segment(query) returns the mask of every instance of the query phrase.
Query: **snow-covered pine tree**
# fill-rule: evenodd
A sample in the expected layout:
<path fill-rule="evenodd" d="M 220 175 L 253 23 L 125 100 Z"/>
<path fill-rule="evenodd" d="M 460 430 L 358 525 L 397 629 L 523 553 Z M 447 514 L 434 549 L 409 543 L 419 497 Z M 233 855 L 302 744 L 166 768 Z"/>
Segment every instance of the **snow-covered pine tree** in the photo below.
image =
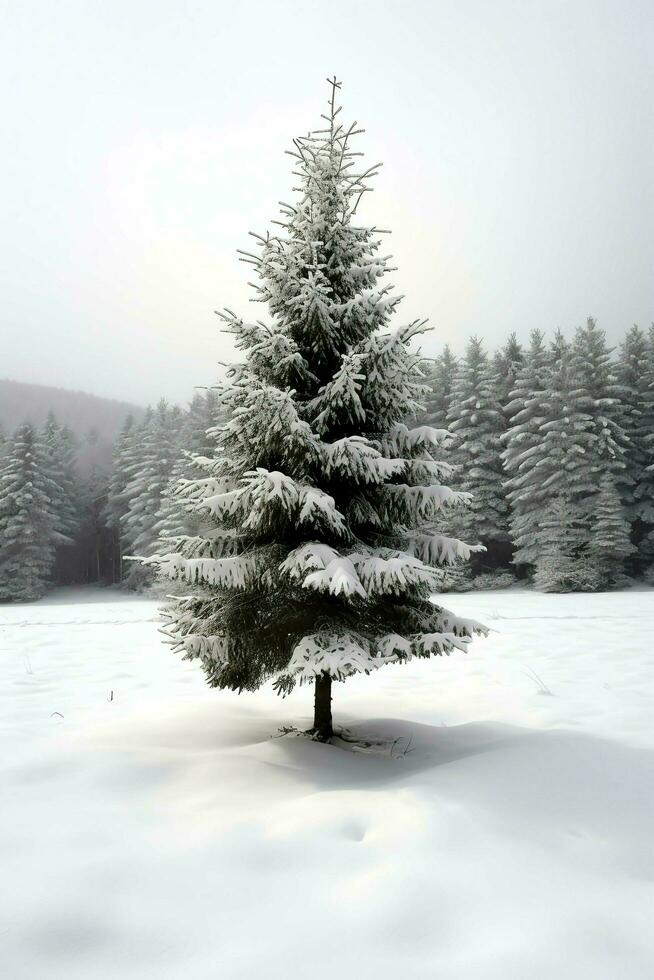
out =
<path fill-rule="evenodd" d="M 462 535 L 480 540 L 486 548 L 502 554 L 508 543 L 508 507 L 503 484 L 504 478 L 501 457 L 505 418 L 496 394 L 498 381 L 496 371 L 479 338 L 473 337 L 469 342 L 455 378 L 449 414 L 450 429 L 454 436 L 454 456 L 457 468 L 456 488 L 472 495 L 471 506 L 463 511 L 457 526 Z"/>
<path fill-rule="evenodd" d="M 530 461 L 529 486 L 540 487 L 540 494 L 533 493 L 531 504 L 537 517 L 536 526 L 531 520 L 529 528 L 530 536 L 520 556 L 535 567 L 535 584 L 546 591 L 592 590 L 595 581 L 584 558 L 590 535 L 586 512 L 581 508 L 589 487 L 585 458 L 592 455 L 593 434 L 590 421 L 571 396 L 576 384 L 572 375 L 570 346 L 558 330 L 550 351 L 550 368 L 546 394 L 542 403 L 544 418 L 539 425 L 539 437 L 529 454 Z"/>
<path fill-rule="evenodd" d="M 535 508 L 558 499 L 562 512 L 569 515 L 574 534 L 561 532 L 557 539 L 558 554 L 573 539 L 574 550 L 566 567 L 565 589 L 593 590 L 597 588 L 601 577 L 598 562 L 600 539 L 590 548 L 595 531 L 601 481 L 606 476 L 621 497 L 626 485 L 624 462 L 627 440 L 619 423 L 615 380 L 603 334 L 590 317 L 585 326 L 577 331 L 573 345 L 569 347 L 558 332 L 552 350 L 552 365 L 547 395 L 543 402 L 545 419 L 540 426 L 540 437 L 530 454 L 532 484 L 541 488 L 541 495 L 533 498 Z M 528 557 L 537 567 L 536 581 L 543 583 L 542 556 L 552 556 L 551 525 L 542 519 L 528 546 Z M 622 572 L 622 560 L 616 574 Z"/>
<path fill-rule="evenodd" d="M 601 590 L 625 584 L 624 563 L 626 558 L 634 552 L 635 548 L 630 539 L 630 530 L 623 505 L 610 473 L 606 472 L 601 476 L 599 490 L 596 496 L 594 506 L 592 533 L 588 543 L 587 554 L 594 581 L 594 589 Z"/>
<path fill-rule="evenodd" d="M 168 415 L 168 425 L 169 437 L 173 447 L 173 455 L 176 460 L 181 441 L 188 421 L 188 412 L 182 410 L 180 406 L 176 404 L 170 407 Z"/>
<path fill-rule="evenodd" d="M 17 429 L 0 469 L 0 599 L 23 601 L 38 599 L 46 592 L 50 584 L 54 555 L 55 532 L 51 506 L 52 482 L 46 472 L 43 446 L 39 443 L 32 425 L 24 424 Z"/>
<path fill-rule="evenodd" d="M 336 98 L 340 84 L 333 79 L 325 128 L 295 141 L 292 153 L 300 186 L 296 204 L 284 204 L 281 234 L 257 238 L 261 251 L 246 256 L 258 274 L 257 300 L 268 304 L 272 323 L 246 323 L 228 310 L 222 315 L 246 361 L 230 370 L 220 395 L 231 416 L 217 434 L 219 445 L 214 458 L 205 462 L 203 478 L 186 482 L 179 492 L 213 523 L 208 533 L 177 542 L 176 551 L 149 559 L 162 575 L 188 583 L 169 611 L 169 632 L 175 648 L 200 661 L 211 686 L 251 691 L 272 677 L 279 692 L 289 693 L 297 682 L 315 682 L 314 735 L 327 740 L 332 734 L 331 681 L 409 659 L 465 649 L 478 624 L 455 616 L 431 602 L 441 564 L 469 556 L 466 544 L 422 529 L 442 509 L 467 499 L 439 482 L 445 467 L 435 458 L 447 434 L 429 427 L 407 428 L 404 421 L 416 413 L 423 390 L 419 355 L 410 351 L 409 342 L 425 327 L 418 321 L 391 331 L 388 323 L 399 301 L 381 281 L 389 266 L 375 228 L 355 223 L 357 207 L 378 167 L 359 170 L 352 142 L 359 129 L 341 124 Z"/>
<path fill-rule="evenodd" d="M 588 317 L 585 325 L 576 331 L 571 351 L 570 378 L 572 386 L 569 396 L 570 409 L 584 418 L 584 434 L 578 444 L 584 455 L 577 454 L 574 465 L 582 478 L 578 499 L 580 508 L 586 513 L 586 523 L 589 530 L 589 560 L 597 562 L 596 577 L 598 582 L 607 575 L 605 562 L 601 557 L 596 525 L 602 484 L 606 481 L 617 492 L 619 501 L 631 500 L 633 485 L 626 467 L 630 444 L 622 423 L 621 389 L 617 382 L 611 348 L 607 347 L 604 331 L 599 329 L 594 318 Z M 624 574 L 624 562 L 608 543 L 606 561 L 618 560 L 618 567 L 614 570 L 616 579 Z"/>
<path fill-rule="evenodd" d="M 50 507 L 52 512 L 54 529 L 58 536 L 57 545 L 71 545 L 79 526 L 79 502 L 76 498 L 76 482 L 73 470 L 74 463 L 72 438 L 69 431 L 64 432 L 59 425 L 53 412 L 49 411 L 40 438 L 43 449 L 42 465 L 45 473 L 52 482 Z"/>
<path fill-rule="evenodd" d="M 216 436 L 214 430 L 225 421 L 224 413 L 220 408 L 216 391 L 212 388 L 206 391 L 195 395 L 192 400 L 182 429 L 180 445 L 186 458 L 190 474 L 197 476 L 197 472 L 193 468 L 193 455 L 206 456 L 212 456 L 216 447 Z"/>
<path fill-rule="evenodd" d="M 430 390 L 423 399 L 425 408 L 420 420 L 425 424 L 438 428 L 448 428 L 448 417 L 451 401 L 453 384 L 458 368 L 458 361 L 448 345 L 445 345 L 442 351 L 435 359 L 427 372 L 426 382 Z"/>
<path fill-rule="evenodd" d="M 564 496 L 553 496 L 541 511 L 537 529 L 538 547 L 535 560 L 534 584 L 544 592 L 567 592 L 581 590 L 588 591 L 596 589 L 596 578 L 586 559 L 588 536 L 583 513 L 570 499 Z"/>
<path fill-rule="evenodd" d="M 637 565 L 641 572 L 654 560 L 654 324 L 649 329 L 643 345 L 635 334 L 636 328 L 627 336 L 619 364 L 619 380 L 630 387 L 632 394 L 630 425 L 628 429 L 631 445 L 628 457 L 628 464 L 633 481 L 633 503 L 631 511 L 633 538 L 638 547 Z"/>
<path fill-rule="evenodd" d="M 225 413 L 220 410 L 215 390 L 209 389 L 202 394 L 196 394 L 192 400 L 179 434 L 179 454 L 172 468 L 170 478 L 161 495 L 159 508 L 153 530 L 153 535 L 156 539 L 155 548 L 168 550 L 176 546 L 178 538 L 200 535 L 204 530 L 210 530 L 206 519 L 178 492 L 183 481 L 201 477 L 203 461 L 212 457 L 216 449 L 216 432 Z"/>
<path fill-rule="evenodd" d="M 209 416 L 208 403 L 204 393 L 196 393 L 190 404 L 185 421 L 181 443 L 183 449 L 195 454 L 204 455 L 210 454 L 206 432 L 213 423 Z M 211 393 L 215 397 L 215 391 Z"/>
<path fill-rule="evenodd" d="M 123 574 L 123 556 L 126 552 L 125 541 L 125 523 L 124 519 L 129 507 L 129 500 L 126 494 L 126 488 L 139 470 L 141 462 L 141 454 L 139 433 L 141 428 L 135 423 L 133 415 L 129 413 L 113 446 L 112 465 L 107 492 L 107 500 L 103 517 L 111 535 L 111 556 L 112 580 L 115 584 L 121 581 Z"/>
<path fill-rule="evenodd" d="M 163 493 L 169 483 L 175 462 L 180 454 L 178 442 L 179 428 L 179 410 L 175 411 L 162 399 L 154 411 L 147 417 L 141 431 L 138 453 L 139 459 L 133 475 L 125 489 L 124 496 L 128 503 L 128 508 L 123 520 L 125 536 L 132 553 L 145 556 L 153 553 L 158 537 L 156 528 L 159 520 L 159 510 Z M 129 588 L 140 588 L 149 582 L 151 576 L 145 566 L 133 561 L 123 578 Z"/>
<path fill-rule="evenodd" d="M 599 328 L 595 319 L 588 316 L 585 326 L 577 329 L 571 349 L 570 380 L 572 384 L 570 399 L 573 409 L 587 416 L 589 424 L 588 429 L 591 437 L 585 449 L 583 467 L 587 482 L 586 504 L 591 512 L 593 505 L 592 495 L 599 493 L 599 486 L 604 473 L 609 473 L 623 501 L 633 491 L 625 462 L 629 449 L 629 441 L 621 424 L 620 388 L 617 382 L 611 349 L 607 347 L 604 331 Z"/>
<path fill-rule="evenodd" d="M 515 387 L 517 377 L 524 361 L 525 353 L 514 332 L 509 335 L 507 342 L 495 354 L 493 360 L 497 382 L 495 394 L 498 401 L 504 410 Z"/>
<path fill-rule="evenodd" d="M 647 422 L 643 416 L 644 404 L 647 398 L 649 357 L 647 335 L 635 324 L 626 334 L 619 348 L 619 354 L 615 367 L 616 378 L 619 389 L 621 416 L 620 420 L 630 443 L 626 458 L 626 467 L 632 487 L 636 487 L 641 481 L 648 462 L 645 444 L 647 436 Z M 631 500 L 627 502 L 627 513 L 631 521 L 637 520 L 639 508 L 632 494 Z"/>
<path fill-rule="evenodd" d="M 214 432 L 220 415 L 215 391 L 210 389 L 205 392 L 194 395 L 179 433 L 178 455 L 172 467 L 170 478 L 162 493 L 153 533 L 160 542 L 159 546 L 169 548 L 173 546 L 173 539 L 183 535 L 198 534 L 203 524 L 198 513 L 176 492 L 180 481 L 199 477 L 203 472 L 196 461 L 212 457 L 216 447 Z"/>
<path fill-rule="evenodd" d="M 510 525 L 514 549 L 513 564 L 533 567 L 536 561 L 537 533 L 547 498 L 536 466 L 541 438 L 541 427 L 547 416 L 547 391 L 550 374 L 550 361 L 543 335 L 538 329 L 531 332 L 530 344 L 515 380 L 514 388 L 505 407 L 509 427 L 503 437 L 505 448 L 502 454 L 505 470 L 508 476 L 505 487 L 511 510 Z"/>
<path fill-rule="evenodd" d="M 175 546 L 175 539 L 198 533 L 202 524 L 198 514 L 189 502 L 182 497 L 178 491 L 181 483 L 191 478 L 193 472 L 200 468 L 184 455 L 178 458 L 173 465 L 169 481 L 162 492 L 156 518 L 152 531 L 155 542 L 154 546 L 158 551 L 162 548 L 169 549 Z"/>

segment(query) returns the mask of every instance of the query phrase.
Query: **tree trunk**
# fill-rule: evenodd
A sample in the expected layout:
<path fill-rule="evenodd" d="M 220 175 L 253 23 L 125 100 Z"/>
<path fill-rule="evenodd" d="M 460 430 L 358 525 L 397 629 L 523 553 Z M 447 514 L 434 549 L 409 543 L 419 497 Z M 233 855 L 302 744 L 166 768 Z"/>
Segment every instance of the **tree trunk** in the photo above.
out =
<path fill-rule="evenodd" d="M 312 731 L 315 739 L 326 742 L 333 736 L 331 704 L 331 691 L 332 679 L 328 673 L 324 672 L 316 676 L 315 685 L 314 720 Z"/>

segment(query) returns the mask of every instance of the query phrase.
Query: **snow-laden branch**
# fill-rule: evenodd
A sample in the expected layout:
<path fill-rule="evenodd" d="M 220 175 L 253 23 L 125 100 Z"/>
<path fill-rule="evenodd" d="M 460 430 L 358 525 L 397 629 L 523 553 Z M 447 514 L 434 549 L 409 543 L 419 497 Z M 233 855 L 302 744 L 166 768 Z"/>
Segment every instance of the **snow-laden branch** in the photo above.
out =
<path fill-rule="evenodd" d="M 383 450 L 397 456 L 407 454 L 419 447 L 428 449 L 446 446 L 451 441 L 452 436 L 449 430 L 425 425 L 409 428 L 404 423 L 398 423 L 392 427 L 382 441 Z"/>
<path fill-rule="evenodd" d="M 372 446 L 368 440 L 360 436 L 349 436 L 330 443 L 321 443 L 321 450 L 326 477 L 336 475 L 349 478 L 357 483 L 381 484 L 402 473 L 406 465 L 406 461 L 401 459 L 390 459 L 383 456 L 381 452 Z"/>
<path fill-rule="evenodd" d="M 282 519 L 291 524 L 295 522 L 312 527 L 324 528 L 339 536 L 347 534 L 343 515 L 337 510 L 333 497 L 318 488 L 299 483 L 282 472 L 257 468 L 257 470 L 246 472 L 237 489 L 206 498 L 202 505 L 215 517 L 237 520 L 244 531 L 257 531 Z"/>
<path fill-rule="evenodd" d="M 437 566 L 452 565 L 460 561 L 468 561 L 473 553 L 483 552 L 485 549 L 483 545 L 469 545 L 458 539 L 440 534 L 418 533 L 410 533 L 404 547 L 408 553 L 418 558 L 427 565 Z"/>

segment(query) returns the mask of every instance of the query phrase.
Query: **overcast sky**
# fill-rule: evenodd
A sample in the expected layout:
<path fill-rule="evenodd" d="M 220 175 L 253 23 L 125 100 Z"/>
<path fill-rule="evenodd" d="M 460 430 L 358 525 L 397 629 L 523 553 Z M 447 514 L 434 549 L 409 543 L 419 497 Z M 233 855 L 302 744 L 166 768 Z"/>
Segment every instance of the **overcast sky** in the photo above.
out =
<path fill-rule="evenodd" d="M 0 158 L 2 311 L 0 377 L 76 388 L 142 403 L 164 396 L 185 403 L 195 386 L 213 382 L 219 362 L 233 355 L 212 311 L 224 305 L 256 318 L 264 311 L 249 302 L 248 267 L 238 262 L 235 249 L 248 246 L 248 230 L 265 231 L 291 187 L 289 141 L 317 124 L 328 93 L 324 78 L 335 72 L 343 81 L 344 115 L 366 126 L 362 144 L 371 162 L 385 161 L 364 216 L 394 230 L 389 243 L 399 269 L 393 280 L 406 298 L 402 318 L 426 315 L 436 329 L 423 346 L 431 353 L 447 341 L 460 349 L 474 331 L 493 345 L 513 329 L 524 339 L 532 328 L 571 330 L 592 312 L 613 341 L 635 321 L 646 327 L 654 317 L 653 73 L 654 5 L 651 0 L 571 0 L 531 2 L 440 0 L 275 0 L 223 2 L 14 0 L 0 3 L 0 76 L 5 144 Z"/>

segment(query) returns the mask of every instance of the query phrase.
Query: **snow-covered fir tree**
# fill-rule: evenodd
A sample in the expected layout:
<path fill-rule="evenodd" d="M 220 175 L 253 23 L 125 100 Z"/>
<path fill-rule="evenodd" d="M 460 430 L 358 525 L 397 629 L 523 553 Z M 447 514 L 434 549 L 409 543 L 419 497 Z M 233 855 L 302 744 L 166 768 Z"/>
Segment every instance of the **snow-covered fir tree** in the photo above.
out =
<path fill-rule="evenodd" d="M 589 564 L 592 571 L 594 589 L 603 590 L 625 584 L 624 561 L 636 550 L 630 539 L 630 528 L 621 499 L 610 473 L 606 472 L 601 476 L 599 490 L 595 498 L 592 531 L 588 544 L 587 553 Z"/>
<path fill-rule="evenodd" d="M 18 428 L 3 459 L 0 474 L 0 599 L 26 601 L 40 598 L 50 586 L 57 534 L 55 530 L 51 503 L 54 486 L 47 473 L 44 447 L 39 441 L 32 425 L 24 424 Z"/>
<path fill-rule="evenodd" d="M 59 545 L 71 545 L 79 526 L 79 502 L 76 498 L 76 479 L 74 471 L 74 443 L 69 429 L 61 429 L 53 412 L 49 412 L 41 434 L 41 441 L 43 449 L 43 457 L 42 464 L 46 475 L 52 482 L 50 507 L 52 513 L 54 529 L 59 534 Z"/>
<path fill-rule="evenodd" d="M 457 468 L 456 487 L 472 495 L 471 505 L 462 513 L 458 526 L 461 534 L 482 543 L 488 548 L 508 541 L 508 508 L 504 488 L 504 476 L 501 457 L 505 419 L 502 407 L 497 398 L 498 379 L 496 371 L 479 338 L 473 337 L 469 342 L 455 379 L 449 414 L 450 429 L 454 436 L 454 449 Z"/>
<path fill-rule="evenodd" d="M 550 351 L 551 360 L 546 395 L 542 402 L 543 420 L 539 427 L 539 437 L 530 454 L 532 465 L 528 481 L 541 492 L 532 494 L 527 504 L 533 514 L 530 524 L 531 539 L 526 541 L 520 560 L 532 562 L 535 569 L 535 584 L 547 591 L 568 591 L 592 588 L 593 583 L 583 556 L 589 540 L 589 526 L 583 504 L 588 491 L 586 456 L 590 454 L 593 441 L 591 421 L 571 397 L 575 387 L 570 346 L 561 333 L 557 332 Z M 558 561 L 560 570 L 555 569 Z"/>
<path fill-rule="evenodd" d="M 620 424 L 615 379 L 603 334 L 590 317 L 584 327 L 579 329 L 570 347 L 558 333 L 552 351 L 552 364 L 538 440 L 530 453 L 530 480 L 542 489 L 530 499 L 533 512 L 542 514 L 552 501 L 559 501 L 561 513 L 570 516 L 570 526 L 557 537 L 558 554 L 570 541 L 574 541 L 574 550 L 566 567 L 565 587 L 586 590 L 598 589 L 605 565 L 601 557 L 600 537 L 594 541 L 602 480 L 607 476 L 621 500 L 627 485 L 624 469 L 627 440 Z M 543 581 L 542 562 L 552 551 L 552 527 L 539 517 L 539 525 L 527 547 L 526 557 L 535 562 L 537 583 Z M 615 556 L 607 543 L 607 560 L 614 560 Z M 621 559 L 616 575 L 623 572 Z"/>
<path fill-rule="evenodd" d="M 153 412 L 149 413 L 140 429 L 136 465 L 123 494 L 128 506 L 123 518 L 124 535 L 132 554 L 147 556 L 152 553 L 157 541 L 157 527 L 162 495 L 169 483 L 175 462 L 180 454 L 178 441 L 180 422 L 179 410 L 175 411 L 162 399 Z M 138 588 L 147 583 L 151 577 L 146 568 L 138 563 L 132 562 L 123 577 L 130 588 Z"/>
<path fill-rule="evenodd" d="M 627 513 L 632 526 L 632 540 L 637 545 L 636 568 L 641 572 L 654 558 L 654 445 L 654 325 L 647 335 L 635 325 L 627 334 L 621 348 L 616 370 L 618 381 L 621 386 L 621 404 L 623 411 L 624 425 L 629 441 L 626 463 L 630 478 L 631 494 L 627 504 Z"/>
<path fill-rule="evenodd" d="M 221 415 L 217 402 L 216 393 L 212 388 L 205 392 L 194 396 L 179 430 L 179 445 L 177 457 L 172 467 L 169 480 L 161 495 L 159 507 L 153 529 L 153 535 L 157 541 L 157 547 L 173 547 L 177 537 L 198 534 L 205 523 L 199 514 L 177 491 L 181 480 L 197 478 L 202 474 L 201 461 L 213 455 L 216 445 L 214 431 Z"/>
<path fill-rule="evenodd" d="M 496 397 L 502 408 L 506 406 L 515 387 L 517 378 L 524 361 L 525 354 L 522 345 L 518 342 L 515 332 L 509 335 L 508 341 L 495 353 L 493 360 L 496 379 Z"/>
<path fill-rule="evenodd" d="M 199 464 L 188 459 L 185 455 L 180 455 L 173 465 L 169 480 L 161 494 L 159 505 L 152 531 L 156 547 L 172 547 L 176 538 L 196 533 L 201 524 L 198 514 L 184 497 L 178 492 L 182 481 L 190 479 L 189 475 L 199 468 Z"/>
<path fill-rule="evenodd" d="M 465 650 L 477 624 L 453 615 L 431 601 L 443 563 L 467 558 L 470 550 L 461 542 L 424 529 L 443 509 L 465 503 L 466 498 L 440 482 L 446 468 L 438 459 L 447 433 L 425 426 L 409 428 L 404 423 L 418 412 L 424 391 L 419 356 L 408 345 L 424 326 L 418 322 L 391 330 L 389 321 L 400 300 L 381 281 L 389 266 L 374 228 L 356 222 L 357 207 L 378 167 L 359 170 L 352 143 L 359 129 L 342 125 L 335 99 L 340 84 L 333 80 L 325 128 L 294 142 L 295 171 L 300 187 L 297 202 L 283 206 L 283 233 L 258 237 L 259 251 L 247 256 L 257 272 L 257 300 L 269 304 L 270 322 L 247 323 L 228 310 L 222 316 L 246 360 L 231 370 L 220 394 L 230 418 L 217 434 L 218 448 L 213 458 L 204 462 L 202 478 L 185 482 L 179 492 L 213 525 L 206 533 L 178 541 L 176 550 L 149 559 L 162 575 L 184 582 L 183 594 L 170 608 L 168 630 L 175 648 L 201 661 L 210 685 L 251 691 L 271 677 L 282 694 L 303 682 L 315 682 L 314 736 L 326 740 L 332 735 L 331 682 L 411 659 Z"/>
<path fill-rule="evenodd" d="M 536 587 L 546 592 L 566 592 L 582 590 L 588 591 L 596 588 L 596 578 L 586 558 L 588 536 L 583 513 L 568 497 L 556 495 L 552 497 L 540 512 L 537 531 L 538 545 L 535 554 L 535 567 L 534 582 Z"/>
<path fill-rule="evenodd" d="M 647 398 L 648 380 L 648 348 L 647 335 L 635 324 L 627 333 L 619 348 L 619 354 L 615 367 L 620 407 L 621 423 L 630 442 L 626 460 L 626 465 L 632 487 L 638 486 L 642 479 L 643 471 L 647 465 L 647 455 L 645 445 L 648 434 L 647 423 L 643 417 L 644 404 Z M 637 505 L 633 497 L 628 503 L 627 508 L 630 519 L 636 519 L 638 511 Z"/>
<path fill-rule="evenodd" d="M 621 399 L 623 392 L 618 383 L 611 349 L 607 347 L 604 331 L 599 328 L 594 318 L 588 317 L 585 325 L 576 331 L 571 350 L 571 377 L 573 384 L 570 399 L 572 410 L 586 416 L 585 438 L 578 443 L 583 450 L 583 459 L 577 460 L 577 466 L 583 474 L 585 483 L 580 495 L 580 505 L 585 513 L 589 536 L 588 556 L 598 588 L 612 579 L 607 569 L 611 562 L 615 564 L 613 579 L 618 580 L 624 574 L 624 558 L 612 543 L 611 535 L 599 535 L 598 518 L 601 507 L 606 517 L 609 495 L 615 492 L 622 523 L 628 528 L 624 503 L 633 500 L 633 482 L 626 465 L 630 450 L 630 442 L 623 425 L 624 415 Z M 606 539 L 606 555 L 602 556 L 602 544 Z"/>
<path fill-rule="evenodd" d="M 585 415 L 588 422 L 582 467 L 585 472 L 587 483 L 586 505 L 592 511 L 593 495 L 598 494 L 600 482 L 605 473 L 610 474 L 623 500 L 630 495 L 632 490 L 626 463 L 629 447 L 629 441 L 621 423 L 620 388 L 617 382 L 611 349 L 607 347 L 604 331 L 599 328 L 595 319 L 589 316 L 585 325 L 577 329 L 571 349 L 570 379 L 572 386 L 569 399 L 573 410 Z"/>
<path fill-rule="evenodd" d="M 128 549 L 125 545 L 125 519 L 129 506 L 129 499 L 126 493 L 126 489 L 138 472 L 141 463 L 140 428 L 135 422 L 133 415 L 128 414 L 113 447 L 112 466 L 107 491 L 107 499 L 103 517 L 111 537 L 111 578 L 114 583 L 121 582 L 123 573 L 123 556 Z"/>
<path fill-rule="evenodd" d="M 215 405 L 216 395 L 214 391 L 205 393 L 196 393 L 192 398 L 184 425 L 181 442 L 182 448 L 191 454 L 210 455 L 213 447 L 208 443 L 207 430 L 215 425 L 212 415 L 212 409 Z M 213 401 L 208 398 L 209 393 L 212 397 Z"/>
<path fill-rule="evenodd" d="M 547 391 L 550 378 L 550 359 L 541 331 L 533 330 L 529 347 L 516 377 L 514 386 L 505 408 L 509 427 L 503 437 L 505 448 L 502 455 L 505 470 L 508 476 L 505 486 L 510 508 L 510 520 L 511 536 L 515 550 L 513 560 L 516 565 L 534 566 L 537 555 L 537 534 L 547 496 L 543 488 L 536 464 L 539 457 L 538 449 L 542 437 L 541 427 L 547 416 Z"/>
<path fill-rule="evenodd" d="M 427 372 L 426 382 L 429 387 L 429 392 L 423 397 L 424 407 L 424 412 L 421 416 L 421 421 L 428 425 L 438 428 L 448 428 L 448 414 L 450 409 L 453 384 L 458 368 L 458 360 L 452 352 L 449 345 L 445 345 L 441 353 L 435 358 Z"/>

